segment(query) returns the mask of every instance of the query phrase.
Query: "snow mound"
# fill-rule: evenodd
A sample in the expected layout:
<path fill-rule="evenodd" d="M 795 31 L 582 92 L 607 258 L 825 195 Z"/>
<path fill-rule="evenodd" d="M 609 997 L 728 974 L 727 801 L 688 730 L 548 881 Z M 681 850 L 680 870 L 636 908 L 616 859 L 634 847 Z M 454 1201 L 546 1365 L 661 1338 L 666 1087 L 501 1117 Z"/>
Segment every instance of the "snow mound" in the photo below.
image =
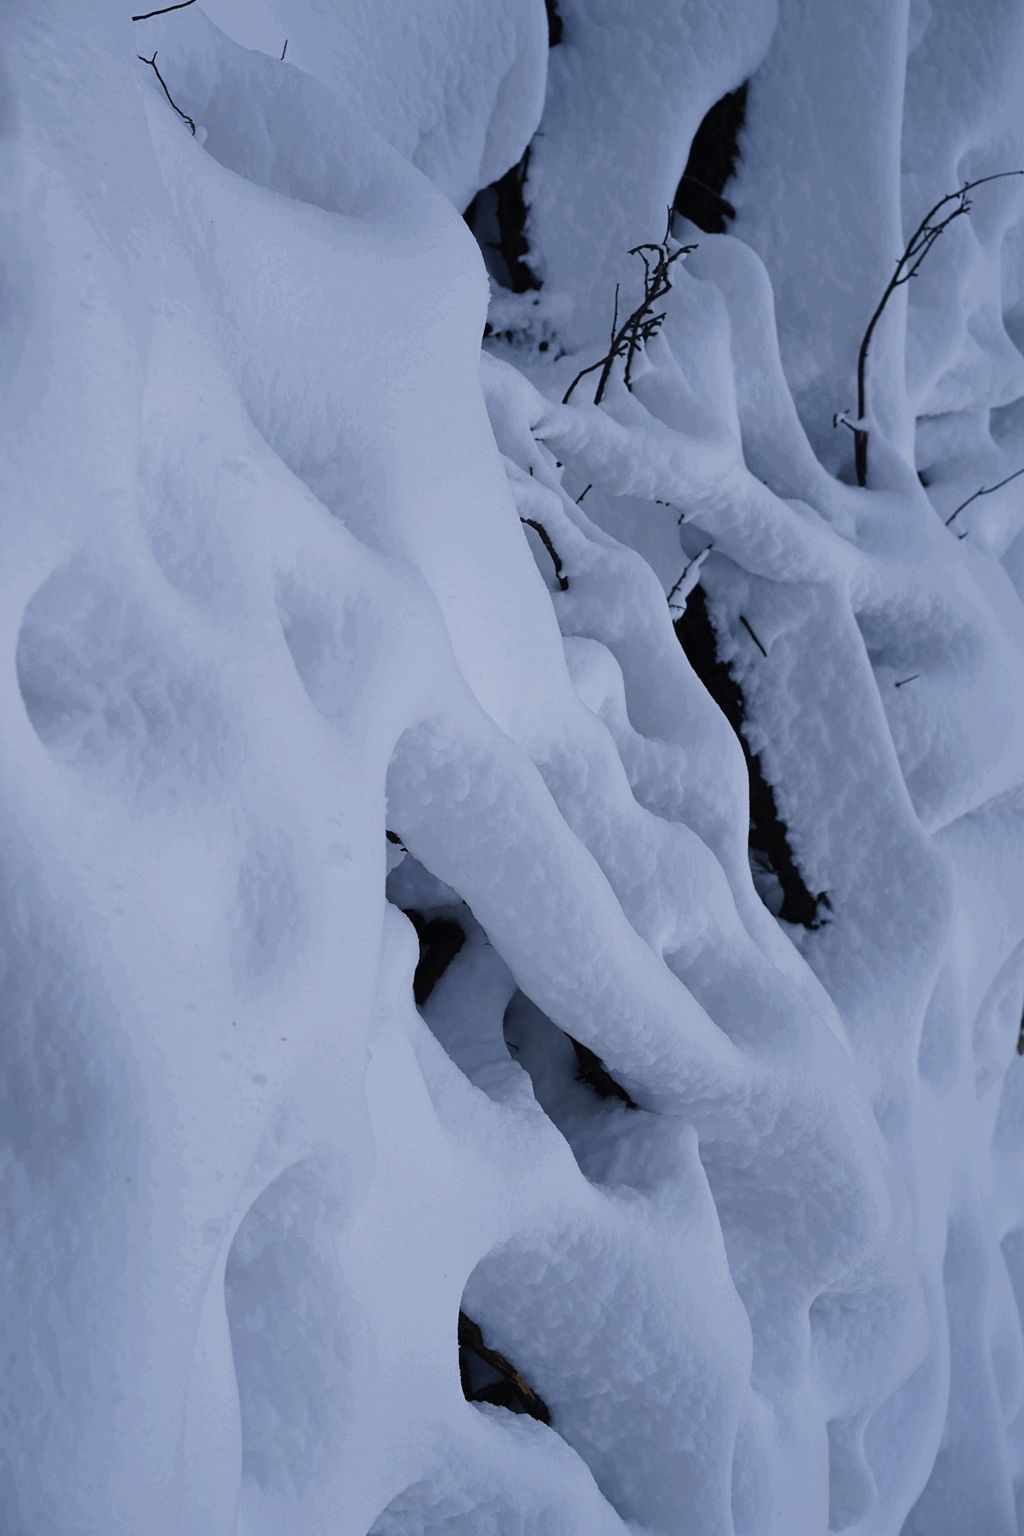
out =
<path fill-rule="evenodd" d="M 898 296 L 873 356 L 869 487 L 852 486 L 844 410 L 863 326 L 923 201 L 1023 155 L 1012 83 L 1024 36 L 1009 11 L 966 21 L 954 7 L 796 3 L 654 5 L 642 19 L 616 0 L 407 6 L 211 0 L 133 24 L 117 6 L 47 8 L 12 0 L 5 34 L 3 392 L 5 721 L 3 866 L 5 1358 L 0 1504 L 9 1536 L 441 1536 L 822 1536 L 1014 1536 L 1024 1509 L 1024 1203 L 1017 1174 L 1024 1097 L 1016 1051 L 1024 982 L 1024 533 L 1021 528 L 1021 183 L 1008 180 L 940 243 L 908 310 Z M 718 99 L 750 80 L 728 234 L 667 231 L 700 247 L 675 262 L 660 324 L 599 400 L 572 379 L 601 356 L 642 275 L 628 248 L 659 240 L 698 126 Z M 541 289 L 494 296 L 461 208 L 515 164 L 531 139 L 522 229 Z"/>

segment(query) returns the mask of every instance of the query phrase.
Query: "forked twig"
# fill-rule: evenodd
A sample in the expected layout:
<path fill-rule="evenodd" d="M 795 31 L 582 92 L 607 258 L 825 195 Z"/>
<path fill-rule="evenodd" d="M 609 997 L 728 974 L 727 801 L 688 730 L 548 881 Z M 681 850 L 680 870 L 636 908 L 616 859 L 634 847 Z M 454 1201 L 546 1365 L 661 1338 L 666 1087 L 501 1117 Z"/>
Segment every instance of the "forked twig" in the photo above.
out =
<path fill-rule="evenodd" d="M 616 285 L 609 348 L 604 356 L 580 371 L 568 386 L 561 403 L 567 404 L 582 379 L 600 369 L 593 404 L 600 405 L 617 358 L 625 358 L 624 380 L 627 390 L 632 391 L 632 370 L 637 355 L 657 333 L 665 318 L 665 311 L 656 312 L 654 306 L 672 290 L 671 268 L 678 259 L 696 249 L 696 245 L 684 245 L 670 251 L 672 210 L 669 209 L 665 233 L 661 241 L 643 243 L 631 249 L 628 254 L 639 258 L 644 267 L 644 296 L 620 325 L 619 320 L 619 285 Z"/>
<path fill-rule="evenodd" d="M 162 87 L 167 100 L 177 114 L 189 125 L 192 135 L 196 135 L 196 126 L 194 121 L 187 113 L 183 112 L 172 98 L 166 83 L 156 63 L 157 51 L 154 51 L 152 57 L 148 59 L 141 55 L 137 56 L 141 62 L 150 66 L 153 70 Z"/>

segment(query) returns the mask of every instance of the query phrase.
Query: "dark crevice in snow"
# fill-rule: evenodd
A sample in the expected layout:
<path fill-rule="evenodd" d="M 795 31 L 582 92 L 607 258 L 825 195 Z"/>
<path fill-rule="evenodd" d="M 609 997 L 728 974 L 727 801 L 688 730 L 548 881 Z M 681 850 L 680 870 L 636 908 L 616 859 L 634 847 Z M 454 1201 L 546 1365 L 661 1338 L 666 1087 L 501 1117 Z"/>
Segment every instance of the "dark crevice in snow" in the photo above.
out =
<path fill-rule="evenodd" d="M 745 730 L 747 716 L 744 695 L 729 666 L 720 658 L 715 630 L 703 588 L 697 585 L 687 598 L 685 610 L 674 622 L 675 632 L 693 669 L 730 724 L 742 748 L 749 776 L 750 798 L 749 856 L 756 889 L 770 911 L 783 921 L 815 931 L 826 922 L 831 903 L 826 892 L 811 893 L 794 858 L 787 827 L 779 812 L 773 788 L 766 777 L 760 756 L 749 748 Z"/>
<path fill-rule="evenodd" d="M 739 154 L 739 137 L 745 121 L 749 82 L 745 82 L 713 105 L 702 121 L 694 137 L 687 162 L 675 196 L 674 210 L 708 233 L 722 233 L 735 215 L 735 208 L 723 194 L 734 173 Z"/>
<path fill-rule="evenodd" d="M 617 1098 L 630 1109 L 637 1109 L 638 1105 L 626 1089 L 613 1078 L 598 1055 L 573 1037 L 568 1036 L 576 1056 L 578 1079 L 589 1087 L 602 1099 Z"/>
<path fill-rule="evenodd" d="M 563 22 L 558 9 L 557 0 L 545 0 L 548 28 L 548 37 L 549 47 L 555 47 L 563 41 Z"/>
<path fill-rule="evenodd" d="M 531 151 L 528 146 L 521 159 L 496 182 L 478 192 L 466 210 L 464 217 L 482 249 L 490 275 L 507 290 L 517 293 L 539 290 L 542 282 L 528 263 L 529 245 L 525 232 L 528 210 L 525 193 Z"/>
<path fill-rule="evenodd" d="M 486 1344 L 480 1326 L 464 1312 L 459 1312 L 458 1331 L 460 1380 L 464 1397 L 471 1402 L 482 1402 L 502 1407 L 516 1413 L 525 1414 L 545 1424 L 550 1424 L 550 1413 L 546 1403 L 506 1357 Z"/>
<path fill-rule="evenodd" d="M 572 1144 L 573 1136 L 567 1121 L 580 1115 L 601 1114 L 614 1103 L 632 1111 L 641 1108 L 627 1089 L 614 1077 L 598 1054 L 552 1021 L 520 990 L 509 1001 L 503 1021 L 504 1038 L 509 1053 L 529 1075 L 537 1101 Z M 593 1099 L 605 1101 L 600 1109 Z"/>
<path fill-rule="evenodd" d="M 414 973 L 413 986 L 414 999 L 418 1007 L 422 1007 L 428 1000 L 437 984 L 464 944 L 466 936 L 462 927 L 451 919 L 442 917 L 427 918 L 418 910 L 406 909 L 404 914 L 415 927 L 420 946 L 420 957 Z"/>

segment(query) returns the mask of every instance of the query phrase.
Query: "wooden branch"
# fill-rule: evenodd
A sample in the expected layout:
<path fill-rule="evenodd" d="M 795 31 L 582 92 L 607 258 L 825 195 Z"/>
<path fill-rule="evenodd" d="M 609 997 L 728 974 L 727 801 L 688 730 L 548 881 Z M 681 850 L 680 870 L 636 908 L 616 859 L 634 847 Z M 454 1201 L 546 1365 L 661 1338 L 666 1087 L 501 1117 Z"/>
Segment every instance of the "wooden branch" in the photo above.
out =
<path fill-rule="evenodd" d="M 894 271 L 869 321 L 859 347 L 857 365 L 857 426 L 853 426 L 857 485 L 864 488 L 867 483 L 867 464 L 868 432 L 863 425 L 867 410 L 867 362 L 874 334 L 889 301 L 895 291 L 917 275 L 925 257 L 943 231 L 956 219 L 968 213 L 971 205 L 967 194 L 977 187 L 996 180 L 1024 174 L 1024 170 L 1012 170 L 993 174 L 964 183 L 958 191 L 945 195 L 923 217 L 896 263 Z M 933 221 L 950 204 L 956 204 L 936 225 Z"/>
<path fill-rule="evenodd" d="M 174 4 L 146 13 L 142 13 L 131 17 L 132 22 L 136 22 L 175 11 L 186 8 L 195 3 L 195 0 L 178 0 L 178 3 Z"/>
<path fill-rule="evenodd" d="M 974 501 L 982 496 L 993 493 L 1017 478 L 1024 473 L 1024 466 L 1023 466 L 992 486 L 982 486 L 957 507 L 954 511 L 945 521 L 945 526 L 949 527 L 957 516 Z"/>
<path fill-rule="evenodd" d="M 193 119 L 179 108 L 171 96 L 166 83 L 156 64 L 157 53 L 155 50 L 153 56 L 147 59 L 143 56 L 137 56 L 141 62 L 150 66 L 153 70 L 162 87 L 167 100 L 177 114 L 189 125 L 192 135 L 196 135 L 196 126 Z"/>
<path fill-rule="evenodd" d="M 532 1386 L 506 1357 L 486 1344 L 480 1326 L 464 1312 L 460 1310 L 458 1322 L 458 1340 L 461 1351 L 470 1351 L 497 1373 L 504 1384 L 505 1390 L 499 1397 L 499 1405 L 509 1407 L 514 1411 L 523 1412 L 545 1424 L 550 1423 L 550 1412 L 546 1404 Z M 460 1369 L 464 1394 L 469 1401 L 479 1400 L 488 1401 L 496 1394 L 472 1391 L 466 1370 Z"/>
<path fill-rule="evenodd" d="M 763 656 L 767 659 L 768 653 L 761 641 L 755 632 L 747 618 L 743 614 L 739 615 L 740 621 Z"/>
<path fill-rule="evenodd" d="M 900 688 L 917 679 L 922 675 L 920 674 L 914 674 L 900 680 L 894 682 L 894 688 Z"/>
<path fill-rule="evenodd" d="M 592 403 L 600 405 L 617 358 L 625 358 L 624 381 L 627 389 L 632 391 L 633 367 L 637 355 L 657 333 L 665 317 L 665 311 L 656 312 L 654 306 L 672 290 L 670 268 L 681 257 L 697 249 L 695 245 L 680 246 L 674 251 L 669 250 L 671 213 L 662 242 L 645 242 L 631 249 L 628 254 L 639 258 L 644 268 L 644 293 L 642 299 L 620 325 L 619 320 L 619 285 L 616 285 L 611 333 L 608 350 L 604 356 L 580 371 L 566 389 L 562 403 L 567 405 L 581 380 L 596 371 L 601 370 Z"/>
<path fill-rule="evenodd" d="M 682 605 L 673 604 L 672 599 L 679 590 L 689 572 L 695 563 L 701 560 L 713 547 L 713 540 L 687 562 L 680 577 L 669 592 L 667 600 L 670 611 L 682 611 Z"/>
<path fill-rule="evenodd" d="M 563 572 L 562 562 L 544 525 L 535 519 L 521 517 L 520 522 L 533 528 L 541 539 L 553 563 L 556 577 L 560 591 L 568 590 L 569 583 Z"/>
<path fill-rule="evenodd" d="M 280 61 L 284 61 L 287 49 L 288 43 L 288 38 L 286 37 L 280 57 Z"/>

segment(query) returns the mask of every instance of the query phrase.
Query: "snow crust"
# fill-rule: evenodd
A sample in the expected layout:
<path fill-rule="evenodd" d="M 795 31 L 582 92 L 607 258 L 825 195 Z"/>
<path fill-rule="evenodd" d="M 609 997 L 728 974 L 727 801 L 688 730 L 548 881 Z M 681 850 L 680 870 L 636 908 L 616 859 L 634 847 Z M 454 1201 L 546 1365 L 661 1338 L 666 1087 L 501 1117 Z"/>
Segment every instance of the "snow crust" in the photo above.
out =
<path fill-rule="evenodd" d="M 702 0 L 686 5 L 560 0 L 563 39 L 549 53 L 543 3 L 212 0 L 135 25 L 122 7 L 9 1 L 2 64 L 3 758 L 3 1398 L 0 1509 L 5 1536 L 681 1536 L 1015 1536 L 1024 1515 L 1023 1070 L 1015 1053 L 1024 991 L 1023 478 L 953 509 L 1022 466 L 1022 181 L 999 182 L 938 244 L 905 312 L 899 294 L 874 357 L 870 488 L 852 487 L 844 410 L 862 326 L 923 207 L 967 177 L 1024 163 L 1018 79 L 1024 34 L 1017 8 Z M 566 385 L 606 347 L 614 286 L 637 283 L 628 247 L 658 238 L 696 127 L 714 100 L 751 77 L 732 228 L 679 262 L 661 333 L 598 405 Z M 779 923 L 755 890 L 748 855 L 749 788 L 741 745 L 681 650 L 672 622 L 699 580 L 809 890 L 829 893 L 829 920 L 814 932 Z M 489 287 L 461 209 L 532 141 L 526 226 L 541 291 L 494 297 L 506 337 L 481 349 Z M 463 1398 L 456 1340 L 461 1309 L 545 1400 L 550 1424 Z M 463 945 L 419 1009 L 412 912 L 459 923 Z M 574 1041 L 597 1056 L 621 1092 L 602 1099 L 580 1074 Z M 139 56 L 154 54 L 188 130 Z"/>

